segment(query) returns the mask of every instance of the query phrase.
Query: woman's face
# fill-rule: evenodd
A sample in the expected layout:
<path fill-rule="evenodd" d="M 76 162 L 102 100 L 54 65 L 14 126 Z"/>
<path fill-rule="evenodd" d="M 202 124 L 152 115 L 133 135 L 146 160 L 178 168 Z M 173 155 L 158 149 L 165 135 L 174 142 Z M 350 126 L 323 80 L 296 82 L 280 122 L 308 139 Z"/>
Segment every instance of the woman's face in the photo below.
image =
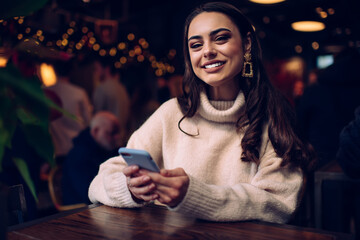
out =
<path fill-rule="evenodd" d="M 191 63 L 193 70 L 197 77 L 214 88 L 220 87 L 231 86 L 236 85 L 235 78 L 241 71 L 243 66 L 244 52 L 242 39 L 239 30 L 229 17 L 224 14 L 216 12 L 203 12 L 195 17 L 189 25 L 188 36 L 188 46 Z M 248 37 L 245 46 L 245 51 L 250 51 L 250 37 Z"/>

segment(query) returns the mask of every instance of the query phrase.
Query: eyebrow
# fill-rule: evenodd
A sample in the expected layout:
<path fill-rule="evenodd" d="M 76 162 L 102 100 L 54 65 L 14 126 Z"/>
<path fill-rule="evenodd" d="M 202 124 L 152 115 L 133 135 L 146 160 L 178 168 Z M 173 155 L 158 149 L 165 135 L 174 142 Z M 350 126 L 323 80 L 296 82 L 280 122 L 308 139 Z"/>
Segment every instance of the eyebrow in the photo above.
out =
<path fill-rule="evenodd" d="M 210 32 L 209 36 L 211 36 L 215 35 L 220 32 L 223 31 L 231 32 L 229 29 L 225 28 L 220 28 L 215 30 L 214 30 Z M 189 41 L 193 39 L 198 39 L 203 38 L 199 35 L 193 35 L 195 36 L 191 36 L 188 40 Z"/>

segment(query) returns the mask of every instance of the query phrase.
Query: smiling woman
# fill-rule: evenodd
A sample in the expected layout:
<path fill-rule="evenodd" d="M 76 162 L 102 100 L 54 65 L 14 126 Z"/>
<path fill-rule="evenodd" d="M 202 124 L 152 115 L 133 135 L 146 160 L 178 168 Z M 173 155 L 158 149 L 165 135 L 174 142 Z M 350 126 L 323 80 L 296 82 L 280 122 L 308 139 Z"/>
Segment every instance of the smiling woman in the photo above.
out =
<path fill-rule="evenodd" d="M 99 172 L 92 182 L 89 189 L 89 197 L 91 201 L 119 207 L 140 207 L 154 200 L 166 205 L 169 209 L 212 221 L 262 220 L 273 222 L 287 222 L 297 207 L 305 172 L 313 159 L 313 149 L 299 139 L 294 130 L 294 116 L 290 106 L 278 92 L 271 85 L 264 70 L 261 60 L 260 48 L 252 26 L 239 10 L 231 5 L 220 2 L 211 2 L 196 8 L 188 17 L 185 23 L 184 43 L 185 71 L 183 82 L 183 95 L 164 103 L 130 138 L 127 148 L 147 150 L 161 169 L 160 173 L 150 172 L 136 166 L 127 166 L 122 156 L 112 158 L 101 165 Z"/>
<path fill-rule="evenodd" d="M 204 12 L 194 18 L 189 27 L 189 38 L 188 42 L 190 59 L 195 74 L 206 83 L 212 87 L 209 90 L 210 99 L 217 100 L 233 100 L 238 95 L 239 89 L 239 85 L 235 78 L 241 70 L 244 60 L 244 53 L 249 53 L 251 46 L 250 38 L 246 38 L 244 45 L 245 49 L 243 49 L 242 39 L 239 31 L 235 24 L 224 14 L 215 12 Z"/>

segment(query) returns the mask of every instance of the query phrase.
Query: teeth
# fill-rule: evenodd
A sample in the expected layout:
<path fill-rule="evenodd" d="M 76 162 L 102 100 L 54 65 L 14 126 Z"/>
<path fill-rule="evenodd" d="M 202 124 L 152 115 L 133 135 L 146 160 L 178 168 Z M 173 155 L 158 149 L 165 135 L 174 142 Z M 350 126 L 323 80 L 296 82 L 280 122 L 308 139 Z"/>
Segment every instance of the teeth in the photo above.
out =
<path fill-rule="evenodd" d="M 216 63 L 208 65 L 205 66 L 206 69 L 217 67 L 222 65 L 224 64 L 219 62 L 217 63 Z"/>

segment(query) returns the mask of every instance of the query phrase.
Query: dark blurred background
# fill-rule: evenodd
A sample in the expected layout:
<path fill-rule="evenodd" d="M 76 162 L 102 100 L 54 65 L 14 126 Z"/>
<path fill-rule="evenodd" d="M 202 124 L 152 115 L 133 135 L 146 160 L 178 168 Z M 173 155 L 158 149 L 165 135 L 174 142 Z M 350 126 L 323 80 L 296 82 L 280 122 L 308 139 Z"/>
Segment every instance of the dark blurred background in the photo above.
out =
<path fill-rule="evenodd" d="M 182 53 L 183 31 L 185 18 L 193 8 L 207 1 L 193 0 L 147 0 L 40 0 L 34 1 L 22 0 L 1 2 L 0 34 L 0 63 L 2 68 L 15 52 L 27 53 L 37 65 L 56 60 L 73 60 L 73 67 L 70 78 L 72 83 L 84 89 L 91 100 L 94 90 L 100 81 L 94 62 L 98 61 L 109 63 L 121 74 L 121 81 L 128 91 L 134 116 L 138 117 L 129 128 L 128 136 L 164 101 L 181 93 L 181 76 L 183 72 L 183 58 Z M 227 2 L 237 6 L 251 20 L 260 40 L 263 51 L 264 62 L 271 81 L 287 98 L 297 111 L 300 131 L 313 145 L 317 151 L 320 159 L 316 171 L 336 160 L 339 134 L 342 128 L 354 118 L 354 110 L 360 103 L 359 51 L 360 47 L 360 0 L 287 0 L 279 3 L 266 5 L 252 2 L 248 0 L 228 0 Z M 341 199 L 336 202 L 326 200 L 326 204 L 320 205 L 322 209 L 322 228 L 335 231 L 355 232 L 354 217 L 349 214 L 355 205 L 345 204 L 348 200 Z M 305 198 L 305 205 L 301 207 L 300 215 L 293 224 L 320 228 L 321 224 L 315 224 L 314 189 L 314 174 L 310 173 L 308 181 L 310 185 Z M 297 21 L 318 21 L 326 25 L 324 30 L 312 32 L 295 31 L 291 24 Z M 342 196 L 343 191 L 330 188 L 322 196 Z M 336 219 L 343 219 L 345 211 L 348 218 L 340 223 L 334 223 L 331 209 L 337 206 Z M 13 7 L 23 8 L 24 15 L 13 15 Z M 42 199 L 40 209 L 46 209 L 50 203 Z M 137 116 L 137 110 L 141 108 L 148 104 L 141 116 Z M 32 11 L 27 11 L 32 4 L 40 6 Z M 348 205 L 346 210 L 337 207 Z"/>

